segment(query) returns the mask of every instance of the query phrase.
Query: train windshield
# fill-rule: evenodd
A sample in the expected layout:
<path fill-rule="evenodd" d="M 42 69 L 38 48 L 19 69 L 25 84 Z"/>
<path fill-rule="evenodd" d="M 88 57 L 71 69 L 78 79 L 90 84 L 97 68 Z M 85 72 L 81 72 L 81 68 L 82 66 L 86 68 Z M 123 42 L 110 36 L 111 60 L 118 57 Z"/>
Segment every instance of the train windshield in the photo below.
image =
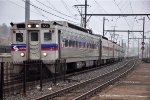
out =
<path fill-rule="evenodd" d="M 23 33 L 16 33 L 16 41 L 21 42 L 23 42 Z"/>
<path fill-rule="evenodd" d="M 38 41 L 38 32 L 31 32 L 31 41 Z"/>
<path fill-rule="evenodd" d="M 52 39 L 52 35 L 51 32 L 45 32 L 44 35 L 44 41 L 50 41 Z"/>

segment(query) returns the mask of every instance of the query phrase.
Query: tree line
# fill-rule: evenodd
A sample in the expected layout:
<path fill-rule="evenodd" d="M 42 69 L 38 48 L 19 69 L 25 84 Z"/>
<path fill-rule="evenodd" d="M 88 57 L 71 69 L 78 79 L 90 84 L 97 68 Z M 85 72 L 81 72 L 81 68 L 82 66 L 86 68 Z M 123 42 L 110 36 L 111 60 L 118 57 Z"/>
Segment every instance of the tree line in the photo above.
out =
<path fill-rule="evenodd" d="M 10 27 L 8 26 L 4 23 L 1 25 L 0 26 L 0 37 L 7 38 L 9 37 L 10 31 Z"/>

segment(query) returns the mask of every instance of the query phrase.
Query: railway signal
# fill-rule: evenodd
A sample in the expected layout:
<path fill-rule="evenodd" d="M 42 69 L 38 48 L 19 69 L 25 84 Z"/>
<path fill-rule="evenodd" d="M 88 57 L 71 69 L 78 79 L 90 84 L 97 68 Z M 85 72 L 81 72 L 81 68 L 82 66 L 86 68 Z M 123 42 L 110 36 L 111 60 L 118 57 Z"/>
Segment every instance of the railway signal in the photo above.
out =
<path fill-rule="evenodd" d="M 140 43 L 143 45 L 145 45 L 145 42 Z"/>
<path fill-rule="evenodd" d="M 144 50 L 145 49 L 143 45 L 141 48 L 141 50 Z"/>

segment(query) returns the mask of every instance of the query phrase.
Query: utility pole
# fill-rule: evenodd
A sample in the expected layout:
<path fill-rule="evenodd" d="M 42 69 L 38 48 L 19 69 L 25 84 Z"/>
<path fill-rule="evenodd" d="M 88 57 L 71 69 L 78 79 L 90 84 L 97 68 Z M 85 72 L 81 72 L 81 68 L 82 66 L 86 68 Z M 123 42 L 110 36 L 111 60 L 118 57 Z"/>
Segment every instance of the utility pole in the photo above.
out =
<path fill-rule="evenodd" d="M 85 0 L 85 4 L 81 5 L 73 5 L 77 8 L 80 7 L 81 9 L 81 10 L 80 12 L 78 8 L 78 10 L 80 14 L 81 17 L 81 25 L 83 25 L 82 23 L 84 23 L 84 29 L 85 27 L 86 29 L 87 19 L 87 6 L 90 6 L 88 5 L 87 4 L 87 0 Z M 84 13 L 85 13 L 83 18 L 82 10 L 83 6 L 85 11 Z M 83 26 L 81 26 L 81 27 L 82 27 Z"/>
<path fill-rule="evenodd" d="M 133 49 L 131 50 L 135 51 L 134 40 L 133 38 L 132 44 L 133 46 L 132 45 Z M 132 52 L 132 55 L 135 56 L 135 52 Z M 134 39 L 134 35 L 133 33 L 133 37 Z"/>
<path fill-rule="evenodd" d="M 84 28 L 86 28 L 87 20 L 87 0 L 85 0 L 85 13 L 84 24 Z"/>
<path fill-rule="evenodd" d="M 109 21 L 107 18 L 106 20 L 104 16 L 103 18 L 103 36 L 105 36 L 105 20 Z"/>
<path fill-rule="evenodd" d="M 112 33 L 113 38 L 113 42 L 115 39 L 115 34 L 116 36 L 115 32 L 115 28 L 118 26 L 111 26 L 114 27 L 113 30 L 113 35 Z"/>
<path fill-rule="evenodd" d="M 127 54 L 127 58 L 129 55 L 129 35 L 130 33 L 128 29 L 128 45 Z"/>
<path fill-rule="evenodd" d="M 105 17 L 103 17 L 103 36 L 104 36 L 105 24 Z"/>
<path fill-rule="evenodd" d="M 146 50 L 147 53 L 146 55 L 147 57 L 148 60 L 148 42 L 147 45 L 147 50 L 146 48 L 147 52 Z"/>
<path fill-rule="evenodd" d="M 143 38 L 142 45 L 143 49 L 142 50 L 142 58 L 143 60 L 144 48 L 144 43 L 145 45 L 144 41 L 144 37 L 145 39 L 144 33 L 145 21 L 145 17 L 143 17 Z"/>
<path fill-rule="evenodd" d="M 80 26 L 83 27 L 84 27 L 84 22 L 83 11 L 84 5 L 74 5 L 77 9 L 81 17 L 81 22 Z M 79 6 L 80 8 L 82 10 L 79 10 Z"/>
<path fill-rule="evenodd" d="M 149 53 L 149 60 L 147 61 L 150 61 L 150 38 L 149 40 L 149 51 L 148 49 Z"/>
<path fill-rule="evenodd" d="M 138 59 L 139 57 L 139 38 L 138 40 Z"/>
<path fill-rule="evenodd" d="M 122 43 L 121 44 L 123 48 L 123 38 L 122 40 Z"/>
<path fill-rule="evenodd" d="M 30 19 L 30 0 L 26 0 L 25 3 L 25 21 L 29 21 Z"/>

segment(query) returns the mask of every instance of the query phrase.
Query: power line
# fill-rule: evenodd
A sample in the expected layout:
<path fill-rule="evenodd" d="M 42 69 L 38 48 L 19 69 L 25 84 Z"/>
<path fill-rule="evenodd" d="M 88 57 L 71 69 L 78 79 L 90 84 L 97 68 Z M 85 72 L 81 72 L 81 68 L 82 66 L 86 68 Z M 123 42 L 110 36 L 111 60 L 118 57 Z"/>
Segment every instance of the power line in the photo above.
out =
<path fill-rule="evenodd" d="M 38 0 L 36 0 L 37 2 L 50 9 L 57 12 L 58 13 L 68 17 L 72 18 L 72 16 L 69 16 L 59 11 L 48 6 Z"/>
<path fill-rule="evenodd" d="M 130 6 L 128 0 L 123 6 L 122 8 L 120 7 L 123 13 L 124 12 L 128 10 L 130 10 L 130 11 L 132 10 L 128 9 L 129 7 L 127 6 Z"/>
<path fill-rule="evenodd" d="M 39 9 L 35 8 L 36 11 L 37 9 L 37 13 L 38 11 L 40 15 L 41 13 L 41 17 L 42 16 L 48 20 L 49 22 L 49 18 L 44 15 Z"/>
<path fill-rule="evenodd" d="M 81 2 L 77 0 L 74 1 L 79 2 L 77 3 L 81 4 Z"/>
<path fill-rule="evenodd" d="M 47 1 L 56 11 L 57 9 L 56 8 L 51 2 Z"/>
<path fill-rule="evenodd" d="M 100 3 L 95 0 L 92 0 L 99 6 L 97 7 L 101 7 L 105 13 L 110 14 L 99 4 Z M 113 19 L 114 19 L 113 15 L 112 18 Z M 114 18 L 117 20 L 119 19 Z M 116 22 L 117 22 L 117 21 L 116 20 Z M 112 23 L 111 22 L 111 24 L 112 24 Z M 116 24 L 116 23 L 115 22 L 115 24 Z"/>
<path fill-rule="evenodd" d="M 132 14 L 134 14 L 133 9 L 131 3 L 131 1 L 130 0 L 128 1 L 131 8 Z M 133 24 L 131 29 L 132 31 L 135 23 L 135 20 L 134 18 Z M 125 11 L 127 7 L 125 7 L 124 10 Z M 126 2 L 125 1 L 125 3 L 126 3 Z M 128 4 L 127 3 L 127 5 L 128 5 Z"/>
<path fill-rule="evenodd" d="M 93 1 L 104 10 L 104 12 L 108 13 L 99 3 L 95 0 Z"/>
<path fill-rule="evenodd" d="M 31 6 L 36 8 L 44 12 L 54 16 L 65 20 L 68 21 L 75 23 L 78 23 L 67 19 L 54 14 L 47 11 L 41 8 L 34 5 L 30 3 Z M 24 2 L 25 2 L 25 0 L 21 0 Z"/>
<path fill-rule="evenodd" d="M 131 2 L 131 0 L 129 0 L 130 5 L 132 13 L 133 14 L 134 13 L 133 10 Z"/>
<path fill-rule="evenodd" d="M 8 0 L 9 2 L 20 7 L 25 9 L 26 8 L 10 0 Z"/>
<path fill-rule="evenodd" d="M 122 12 L 120 7 L 119 6 L 116 2 L 115 0 L 114 1 L 115 5 L 116 5 L 122 14 L 124 13 Z M 130 29 L 130 27 L 129 23 L 128 23 L 126 18 L 124 18 L 126 22 L 129 27 Z"/>
<path fill-rule="evenodd" d="M 66 9 L 70 14 L 74 16 L 68 7 L 66 3 L 62 0 L 60 0 Z"/>
<path fill-rule="evenodd" d="M 25 7 L 18 4 L 10 0 L 8 0 L 9 2 L 22 8 L 25 9 Z M 46 18 L 47 17 L 42 14 L 40 14 L 31 10 L 31 12 L 41 16 Z M 47 18 L 48 20 L 48 17 Z"/>
<path fill-rule="evenodd" d="M 122 2 L 122 6 L 121 4 L 117 4 L 120 5 L 121 10 L 123 7 L 125 9 L 127 7 L 125 7 L 128 1 L 126 0 L 124 1 L 126 2 Z"/>

